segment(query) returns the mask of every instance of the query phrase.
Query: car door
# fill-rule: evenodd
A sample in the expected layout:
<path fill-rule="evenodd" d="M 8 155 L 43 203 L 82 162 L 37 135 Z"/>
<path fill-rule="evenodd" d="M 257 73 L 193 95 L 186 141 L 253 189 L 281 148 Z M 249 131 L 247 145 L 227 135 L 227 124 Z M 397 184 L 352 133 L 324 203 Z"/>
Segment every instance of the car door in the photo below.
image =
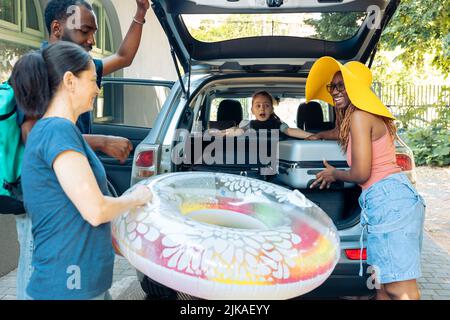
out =
<path fill-rule="evenodd" d="M 93 112 L 93 134 L 123 137 L 129 139 L 133 145 L 133 149 L 125 163 L 121 163 L 117 160 L 101 152 L 96 152 L 105 167 L 108 179 L 110 191 L 114 194 L 120 195 L 130 187 L 130 183 L 134 151 L 136 147 L 150 132 L 154 122 L 160 111 L 174 83 L 170 81 L 149 80 L 116 78 L 104 78 L 102 82 L 103 86 L 100 94 L 97 99 Z"/>

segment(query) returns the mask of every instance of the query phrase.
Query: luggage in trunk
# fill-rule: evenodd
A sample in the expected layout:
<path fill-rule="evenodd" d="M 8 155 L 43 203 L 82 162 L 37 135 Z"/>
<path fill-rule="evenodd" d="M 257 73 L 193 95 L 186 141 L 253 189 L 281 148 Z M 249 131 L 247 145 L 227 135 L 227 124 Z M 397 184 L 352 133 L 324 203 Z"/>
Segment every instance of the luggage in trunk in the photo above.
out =
<path fill-rule="evenodd" d="M 318 141 L 296 140 L 288 140 L 279 142 L 279 156 L 278 179 L 287 185 L 297 189 L 308 189 L 315 179 L 317 174 L 325 168 L 322 160 L 326 160 L 329 164 L 339 169 L 349 169 L 345 156 L 342 152 L 340 147 L 336 141 Z M 331 189 L 351 188 L 356 184 L 338 181 L 332 184 Z"/>
<path fill-rule="evenodd" d="M 221 172 L 241 175 L 259 179 L 269 181 L 276 175 L 277 157 L 276 150 L 279 140 L 266 135 L 250 136 L 244 135 L 237 137 L 216 137 L 194 136 L 192 135 L 185 141 L 183 149 L 180 150 L 180 155 L 179 159 L 183 160 L 179 167 L 180 171 L 202 171 Z"/>

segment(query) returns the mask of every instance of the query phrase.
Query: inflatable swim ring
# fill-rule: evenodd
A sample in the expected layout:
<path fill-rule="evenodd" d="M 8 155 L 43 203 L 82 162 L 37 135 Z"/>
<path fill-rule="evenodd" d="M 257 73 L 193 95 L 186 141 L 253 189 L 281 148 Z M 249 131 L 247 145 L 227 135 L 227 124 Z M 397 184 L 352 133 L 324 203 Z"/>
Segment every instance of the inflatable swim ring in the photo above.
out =
<path fill-rule="evenodd" d="M 339 260 L 340 251 L 337 230 L 329 217 L 318 207 L 299 192 L 294 192 L 270 183 L 239 176 L 219 173 L 191 172 L 160 175 L 141 182 L 149 186 L 154 194 L 153 201 L 145 207 L 130 211 L 112 222 L 114 244 L 133 266 L 154 280 L 166 286 L 193 296 L 205 299 L 283 299 L 292 298 L 306 293 L 321 285 L 329 276 Z"/>

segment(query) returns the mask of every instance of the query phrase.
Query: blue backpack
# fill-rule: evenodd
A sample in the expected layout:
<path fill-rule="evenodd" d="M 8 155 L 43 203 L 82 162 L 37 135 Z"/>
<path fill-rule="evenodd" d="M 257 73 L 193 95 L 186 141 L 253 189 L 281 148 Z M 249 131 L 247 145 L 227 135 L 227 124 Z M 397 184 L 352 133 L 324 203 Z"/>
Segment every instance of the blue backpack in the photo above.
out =
<path fill-rule="evenodd" d="M 17 121 L 17 109 L 14 97 L 14 93 L 12 88 L 8 82 L 0 84 L 0 202 L 0 213 L 6 213 L 4 207 L 9 207 L 14 201 L 14 199 L 21 200 L 21 191 L 20 184 L 21 166 L 24 149 L 24 146 L 21 140 L 21 129 Z"/>

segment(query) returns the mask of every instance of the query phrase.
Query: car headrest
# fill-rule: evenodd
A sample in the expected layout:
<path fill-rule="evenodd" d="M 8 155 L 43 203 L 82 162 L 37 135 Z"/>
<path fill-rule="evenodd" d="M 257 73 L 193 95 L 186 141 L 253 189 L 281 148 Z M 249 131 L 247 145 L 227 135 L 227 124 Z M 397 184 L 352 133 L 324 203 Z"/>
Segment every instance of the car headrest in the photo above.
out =
<path fill-rule="evenodd" d="M 236 126 L 237 125 L 243 120 L 243 112 L 242 107 L 240 102 L 235 100 L 226 99 L 226 100 L 221 101 L 218 108 L 217 117 L 217 121 L 234 121 Z"/>
<path fill-rule="evenodd" d="M 225 130 L 236 126 L 239 125 L 234 122 L 236 121 L 209 121 L 209 129 Z"/>
<path fill-rule="evenodd" d="M 304 130 L 322 130 L 324 125 L 324 120 L 322 108 L 319 102 L 311 101 L 309 102 L 300 104 L 297 113 L 297 127 Z"/>

